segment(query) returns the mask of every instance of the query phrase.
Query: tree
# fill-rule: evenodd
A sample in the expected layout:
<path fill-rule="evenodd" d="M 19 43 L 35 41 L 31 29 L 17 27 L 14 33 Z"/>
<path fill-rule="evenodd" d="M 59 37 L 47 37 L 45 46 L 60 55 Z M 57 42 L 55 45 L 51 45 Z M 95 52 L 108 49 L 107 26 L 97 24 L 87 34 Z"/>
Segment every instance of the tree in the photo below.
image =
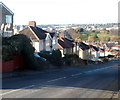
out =
<path fill-rule="evenodd" d="M 12 58 L 14 56 L 22 55 L 24 56 L 24 60 L 27 66 L 28 67 L 34 69 L 38 66 L 39 66 L 36 61 L 35 57 L 34 56 L 34 50 L 35 50 L 32 45 L 30 40 L 26 35 L 20 34 L 16 34 L 18 35 L 15 35 L 11 37 L 7 38 L 3 38 L 4 42 L 3 43 L 2 53 L 3 51 L 3 59 L 5 60 L 9 58 L 7 57 Z"/>
<path fill-rule="evenodd" d="M 53 50 L 52 53 L 51 59 L 51 63 L 56 66 L 61 66 L 62 62 L 61 63 L 62 55 L 60 50 Z"/>
<path fill-rule="evenodd" d="M 76 38 L 80 37 L 80 33 L 79 35 L 73 28 L 71 28 L 65 31 L 75 40 Z"/>
<path fill-rule="evenodd" d="M 97 35 L 98 34 L 93 33 L 92 34 L 88 36 L 88 41 L 98 41 L 99 39 Z"/>

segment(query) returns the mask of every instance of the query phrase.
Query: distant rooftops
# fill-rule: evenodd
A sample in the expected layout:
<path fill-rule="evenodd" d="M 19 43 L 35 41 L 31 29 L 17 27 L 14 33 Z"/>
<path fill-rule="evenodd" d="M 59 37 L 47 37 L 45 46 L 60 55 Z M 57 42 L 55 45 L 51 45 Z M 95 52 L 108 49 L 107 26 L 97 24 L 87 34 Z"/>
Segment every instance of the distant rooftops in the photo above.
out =
<path fill-rule="evenodd" d="M 3 7 L 7 9 L 5 10 L 8 10 L 13 16 L 14 14 L 4 3 L 0 2 L 0 6 L 4 6 Z"/>

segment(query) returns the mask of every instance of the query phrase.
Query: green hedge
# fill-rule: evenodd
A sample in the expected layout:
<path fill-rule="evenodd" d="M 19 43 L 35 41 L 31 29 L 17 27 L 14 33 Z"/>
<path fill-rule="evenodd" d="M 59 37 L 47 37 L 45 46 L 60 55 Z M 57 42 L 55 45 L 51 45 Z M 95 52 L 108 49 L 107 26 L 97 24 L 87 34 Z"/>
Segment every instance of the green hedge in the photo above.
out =
<path fill-rule="evenodd" d="M 61 66 L 62 64 L 62 56 L 60 50 L 53 50 L 51 54 L 44 52 L 37 53 L 40 55 L 40 56 L 47 59 L 47 61 L 49 61 L 52 65 L 57 66 Z"/>
<path fill-rule="evenodd" d="M 78 55 L 74 54 L 68 54 L 67 56 L 66 54 L 64 58 L 63 56 L 63 63 L 66 65 L 71 65 L 79 63 L 80 60 Z"/>

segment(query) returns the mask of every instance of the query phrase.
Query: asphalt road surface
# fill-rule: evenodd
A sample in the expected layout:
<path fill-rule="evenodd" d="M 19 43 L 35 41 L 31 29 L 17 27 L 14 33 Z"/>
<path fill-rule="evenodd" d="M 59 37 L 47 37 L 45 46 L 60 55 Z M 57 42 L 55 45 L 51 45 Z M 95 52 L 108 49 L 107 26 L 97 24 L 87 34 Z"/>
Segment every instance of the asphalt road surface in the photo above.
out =
<path fill-rule="evenodd" d="M 3 79 L 2 84 L 2 93 L 0 94 L 2 97 L 3 98 L 107 98 L 111 99 L 115 98 L 119 98 L 119 92 L 120 86 L 119 78 L 120 74 L 118 73 L 119 71 L 119 66 L 118 61 L 113 61 L 115 62 L 104 63 L 106 64 L 93 65 L 85 68 L 73 67 L 69 67 L 61 68 L 53 72 L 38 73 L 33 75 L 30 75 L 22 77 L 11 78 Z"/>

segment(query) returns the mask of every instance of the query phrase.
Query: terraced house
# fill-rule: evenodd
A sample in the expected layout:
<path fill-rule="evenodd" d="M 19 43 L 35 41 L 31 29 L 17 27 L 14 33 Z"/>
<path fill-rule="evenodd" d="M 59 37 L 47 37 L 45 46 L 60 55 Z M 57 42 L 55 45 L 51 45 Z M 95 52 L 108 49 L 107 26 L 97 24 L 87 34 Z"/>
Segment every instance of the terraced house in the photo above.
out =
<path fill-rule="evenodd" d="M 13 18 L 14 14 L 6 5 L 1 2 L 0 3 L 0 35 L 4 37 L 8 37 L 12 35 L 13 35 Z"/>

